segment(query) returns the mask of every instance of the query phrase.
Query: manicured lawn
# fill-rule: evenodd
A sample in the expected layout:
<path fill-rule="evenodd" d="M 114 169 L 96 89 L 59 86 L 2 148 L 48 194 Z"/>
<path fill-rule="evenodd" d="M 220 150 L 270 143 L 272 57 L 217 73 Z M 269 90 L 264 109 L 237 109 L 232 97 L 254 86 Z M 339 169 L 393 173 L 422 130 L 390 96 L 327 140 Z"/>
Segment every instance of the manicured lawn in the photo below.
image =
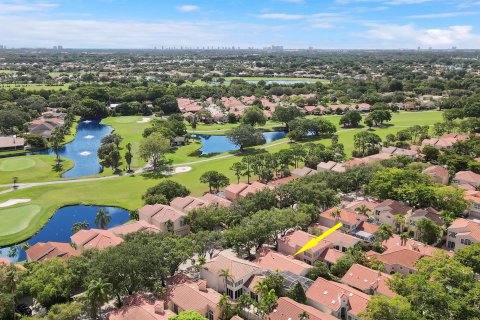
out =
<path fill-rule="evenodd" d="M 132 151 L 133 157 L 131 166 L 134 168 L 139 168 L 145 165 L 145 160 L 138 158 L 138 150 L 140 142 L 143 138 L 142 134 L 145 129 L 151 126 L 151 124 L 147 122 L 145 123 L 137 123 L 147 117 L 139 116 L 125 116 L 123 117 L 109 117 L 102 120 L 102 124 L 109 125 L 114 128 L 114 132 L 119 134 L 124 138 L 120 146 L 122 149 L 121 153 L 123 158 L 126 151 L 125 145 L 128 143 L 132 143 Z"/>
<path fill-rule="evenodd" d="M 63 167 L 60 172 L 54 171 L 55 160 L 55 156 L 43 155 L 35 155 L 33 156 L 20 156 L 0 159 L 0 184 L 8 184 L 12 182 L 13 177 L 17 177 L 19 183 L 32 182 L 39 182 L 59 179 L 62 173 L 73 167 L 73 161 L 65 159 L 63 159 Z"/>

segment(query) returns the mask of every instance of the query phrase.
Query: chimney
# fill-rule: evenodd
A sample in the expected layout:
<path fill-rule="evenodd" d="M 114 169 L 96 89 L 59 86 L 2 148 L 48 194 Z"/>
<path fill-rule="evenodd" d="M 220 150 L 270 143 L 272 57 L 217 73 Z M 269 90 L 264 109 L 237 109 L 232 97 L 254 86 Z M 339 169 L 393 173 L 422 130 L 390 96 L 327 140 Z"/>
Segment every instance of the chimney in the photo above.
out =
<path fill-rule="evenodd" d="M 164 310 L 164 302 L 163 300 L 159 300 L 159 301 L 155 303 L 155 314 L 162 315 L 164 315 L 165 311 Z"/>
<path fill-rule="evenodd" d="M 207 282 L 204 280 L 200 281 L 198 283 L 198 289 L 203 292 L 207 292 Z"/>

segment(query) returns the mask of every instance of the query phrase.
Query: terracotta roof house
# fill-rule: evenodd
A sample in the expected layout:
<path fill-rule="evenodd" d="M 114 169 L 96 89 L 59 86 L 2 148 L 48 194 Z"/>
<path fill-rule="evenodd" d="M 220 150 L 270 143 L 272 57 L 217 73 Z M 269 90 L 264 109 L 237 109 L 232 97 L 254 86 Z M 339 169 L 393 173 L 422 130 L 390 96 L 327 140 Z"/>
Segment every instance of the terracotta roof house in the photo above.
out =
<path fill-rule="evenodd" d="M 110 230 L 94 229 L 87 230 L 81 230 L 71 236 L 71 241 L 75 247 L 78 252 L 82 252 L 89 249 L 104 249 L 113 246 L 115 246 L 123 242 L 123 239 L 116 235 Z"/>
<path fill-rule="evenodd" d="M 60 124 L 49 121 L 38 121 L 34 123 L 33 122 L 28 126 L 28 130 L 29 134 L 34 135 L 38 135 L 48 139 L 49 138 L 50 138 L 52 133 L 54 129 L 62 125 Z"/>
<path fill-rule="evenodd" d="M 471 203 L 470 207 L 468 210 L 468 214 L 469 218 L 480 219 L 480 191 L 471 190 L 467 190 L 465 195 L 464 198 L 465 199 Z"/>
<path fill-rule="evenodd" d="M 170 288 L 170 293 L 168 297 L 168 308 L 177 314 L 183 311 L 195 311 L 210 320 L 219 320 L 221 315 L 221 311 L 218 305 L 222 295 L 209 287 L 208 289 L 205 281 L 200 281 L 196 283 L 183 283 Z"/>
<path fill-rule="evenodd" d="M 406 216 L 411 213 L 412 207 L 411 207 L 404 203 L 396 200 L 387 199 L 379 204 L 374 208 L 374 217 L 379 223 L 384 224 L 390 225 L 392 228 L 396 228 L 396 223 L 394 217 L 397 215 L 401 215 Z"/>
<path fill-rule="evenodd" d="M 292 256 L 288 256 L 274 251 L 265 247 L 263 247 L 257 251 L 257 259 L 252 262 L 258 264 L 262 268 L 267 270 L 276 271 L 289 271 L 297 275 L 306 276 L 311 267 L 311 266 L 306 263 L 296 259 Z"/>
<path fill-rule="evenodd" d="M 141 231 L 144 232 L 150 232 L 159 233 L 161 232 L 160 228 L 146 222 L 146 221 L 141 220 L 132 223 L 128 223 L 114 227 L 109 229 L 111 231 L 116 235 L 120 237 L 123 237 L 128 234 Z"/>
<path fill-rule="evenodd" d="M 363 206 L 367 207 L 370 211 L 367 213 L 369 216 L 373 214 L 374 210 L 374 208 L 380 203 L 376 201 L 368 199 L 365 199 L 361 200 L 355 200 L 344 204 L 345 209 L 349 211 L 356 212 L 356 209 Z"/>
<path fill-rule="evenodd" d="M 203 107 L 192 100 L 187 98 L 177 98 L 177 102 L 180 110 L 182 113 L 190 112 L 194 113 L 199 111 L 204 108 Z"/>
<path fill-rule="evenodd" d="M 243 292 L 242 288 L 245 282 L 253 275 L 261 273 L 261 267 L 257 264 L 237 257 L 233 254 L 227 251 L 221 251 L 219 255 L 212 260 L 204 264 L 201 269 L 200 274 L 201 278 L 205 280 L 208 287 L 220 292 L 225 292 L 225 286 L 226 288 L 226 292 L 231 298 L 236 300 L 241 296 Z M 219 274 L 223 271 L 221 270 L 228 270 L 230 275 L 228 279 L 226 279 Z"/>
<path fill-rule="evenodd" d="M 359 314 L 366 309 L 367 305 L 370 300 L 370 296 L 362 292 L 343 284 L 330 281 L 319 277 L 310 288 L 306 291 L 307 303 L 317 309 L 336 317 L 340 319 L 359 319 Z"/>
<path fill-rule="evenodd" d="M 225 196 L 228 200 L 233 201 L 241 197 L 245 197 L 246 195 L 250 193 L 254 193 L 265 188 L 268 188 L 268 186 L 264 184 L 257 181 L 256 181 L 251 184 L 240 183 L 238 184 L 232 184 L 227 187 L 224 191 Z"/>
<path fill-rule="evenodd" d="M 459 134 L 444 134 L 442 137 L 438 138 L 424 139 L 421 144 L 422 148 L 427 145 L 430 145 L 434 147 L 439 149 L 444 148 L 451 148 L 456 142 L 461 141 L 468 139 L 468 136 Z"/>
<path fill-rule="evenodd" d="M 174 208 L 183 212 L 187 213 L 193 210 L 206 205 L 205 201 L 203 201 L 197 198 L 189 196 L 185 197 L 177 197 L 173 199 L 170 203 L 170 206 Z"/>
<path fill-rule="evenodd" d="M 297 177 L 303 177 L 309 175 L 313 175 L 317 173 L 317 171 L 313 169 L 306 167 L 302 167 L 304 168 L 296 168 L 291 171 L 291 175 Z"/>
<path fill-rule="evenodd" d="M 411 229 L 414 230 L 414 239 L 418 239 L 420 235 L 416 226 L 417 221 L 424 219 L 429 219 L 433 221 L 440 227 L 441 227 L 445 226 L 445 222 L 444 222 L 442 217 L 441 217 L 436 209 L 430 207 L 428 208 L 415 210 L 407 219 Z"/>
<path fill-rule="evenodd" d="M 330 228 L 337 224 L 338 222 L 342 222 L 343 225 L 342 230 L 355 230 L 362 221 L 367 221 L 368 217 L 357 212 L 353 211 L 349 211 L 341 208 L 334 207 L 322 212 L 319 216 L 318 223 L 323 226 Z"/>
<path fill-rule="evenodd" d="M 392 237 L 382 243 L 382 246 L 387 249 L 381 254 L 371 251 L 367 253 L 367 258 L 370 259 L 373 257 L 383 262 L 386 272 L 390 274 L 397 272 L 404 275 L 412 274 L 417 272 L 415 264 L 418 260 L 424 257 L 431 257 L 435 251 L 442 251 L 444 250 L 410 239 L 403 240 L 397 235 L 393 235 Z M 447 254 L 451 254 L 445 251 Z"/>
<path fill-rule="evenodd" d="M 169 206 L 161 204 L 156 204 L 154 205 L 147 205 L 139 209 L 139 215 L 140 219 L 159 228 L 163 232 L 168 231 L 169 223 L 172 223 L 173 231 L 183 236 L 190 232 L 189 226 L 185 224 L 185 220 L 186 213 Z"/>
<path fill-rule="evenodd" d="M 399 148 L 391 146 L 392 147 L 385 147 L 380 150 L 380 153 L 387 154 L 393 156 L 407 156 L 413 159 L 419 158 L 418 157 L 418 153 L 415 151 L 407 149 Z"/>
<path fill-rule="evenodd" d="M 167 320 L 171 317 L 177 315 L 170 310 L 164 308 L 165 301 L 161 300 L 157 301 L 153 301 L 149 299 L 144 295 L 140 293 L 137 293 L 124 299 L 123 303 L 123 307 L 119 309 L 108 314 L 107 319 L 110 320 L 158 320 Z"/>
<path fill-rule="evenodd" d="M 422 173 L 426 174 L 432 177 L 433 181 L 434 181 L 441 184 L 448 185 L 449 179 L 449 173 L 447 169 L 446 169 L 442 166 L 438 165 L 434 165 L 429 167 L 422 171 Z"/>
<path fill-rule="evenodd" d="M 353 264 L 340 281 L 350 286 L 367 294 L 372 295 L 376 294 L 391 297 L 395 296 L 395 293 L 389 288 L 386 281 L 392 278 L 390 275 L 368 268 L 359 264 Z"/>
<path fill-rule="evenodd" d="M 231 201 L 229 200 L 214 194 L 208 193 L 205 194 L 205 195 L 199 198 L 199 199 L 203 201 L 208 205 L 216 205 L 222 207 L 228 207 L 231 205 Z"/>
<path fill-rule="evenodd" d="M 303 320 L 298 316 L 305 312 L 308 316 L 308 320 L 336 320 L 336 318 L 329 314 L 320 311 L 310 306 L 299 303 L 287 297 L 280 297 L 277 302 L 277 305 L 273 311 L 266 315 L 265 320 Z"/>
<path fill-rule="evenodd" d="M 20 137 L 12 136 L 4 137 L 0 136 L 0 150 L 4 151 L 7 150 L 14 150 L 23 149 L 25 145 L 25 139 Z"/>
<path fill-rule="evenodd" d="M 334 232 L 326 239 L 319 242 L 318 245 L 298 255 L 294 254 L 309 241 L 315 237 L 315 236 L 301 230 L 297 230 L 288 234 L 280 239 L 278 245 L 278 251 L 286 255 L 295 256 L 295 258 L 301 260 L 310 265 L 312 265 L 315 261 L 319 260 L 327 262 L 329 264 L 335 263 L 338 258 L 342 256 L 344 251 L 348 248 L 353 246 L 360 241 L 359 239 L 339 232 Z"/>
<path fill-rule="evenodd" d="M 52 242 L 42 243 L 44 242 L 39 242 L 26 250 L 27 260 L 29 262 L 39 262 L 55 258 L 67 259 L 71 256 L 79 256 L 79 254 L 69 243 Z"/>
<path fill-rule="evenodd" d="M 322 162 L 317 165 L 317 172 L 326 171 L 345 172 L 346 168 L 345 167 L 342 163 L 338 163 L 333 161 L 328 161 L 330 162 Z"/>
<path fill-rule="evenodd" d="M 460 218 L 455 220 L 447 229 L 447 248 L 452 250 L 456 250 L 464 248 L 469 245 L 475 243 L 480 242 L 480 220 L 469 220 Z"/>
<path fill-rule="evenodd" d="M 476 187 L 480 186 L 480 174 L 475 173 L 471 171 L 460 171 L 455 174 L 455 175 L 452 180 L 452 182 L 457 184 L 460 185 L 464 184 L 468 184 L 474 187 Z"/>

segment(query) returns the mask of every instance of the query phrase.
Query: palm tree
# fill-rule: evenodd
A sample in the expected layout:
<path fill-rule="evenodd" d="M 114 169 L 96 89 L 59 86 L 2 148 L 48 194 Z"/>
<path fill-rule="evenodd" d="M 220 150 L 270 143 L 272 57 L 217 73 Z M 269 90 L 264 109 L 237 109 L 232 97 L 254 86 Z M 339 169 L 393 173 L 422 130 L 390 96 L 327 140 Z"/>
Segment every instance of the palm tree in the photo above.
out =
<path fill-rule="evenodd" d="M 405 244 L 407 239 L 408 239 L 408 233 L 406 232 L 404 232 L 400 234 L 401 244 L 402 245 L 404 245 Z"/>
<path fill-rule="evenodd" d="M 382 242 L 389 239 L 393 234 L 393 229 L 390 225 L 382 224 L 378 229 L 375 234 L 376 238 L 380 241 L 378 242 Z"/>
<path fill-rule="evenodd" d="M 400 214 L 398 214 L 394 216 L 394 220 L 397 227 L 397 231 L 401 233 L 402 231 L 403 233 L 404 226 L 406 222 L 406 218 L 402 215 Z"/>
<path fill-rule="evenodd" d="M 224 278 L 225 292 L 227 292 L 227 281 L 230 279 L 232 279 L 232 277 L 229 269 L 223 269 L 219 271 L 219 276 Z"/>
<path fill-rule="evenodd" d="M 231 318 L 234 314 L 234 310 L 231 303 L 230 302 L 230 298 L 228 295 L 224 294 L 220 299 L 217 305 L 220 308 L 221 312 L 221 319 L 223 320 L 227 320 Z"/>
<path fill-rule="evenodd" d="M 367 216 L 368 216 L 368 213 L 372 211 L 364 204 L 362 204 L 362 205 L 356 208 L 355 211 L 362 215 Z"/>
<path fill-rule="evenodd" d="M 341 209 L 337 208 L 330 213 L 330 214 L 333 218 L 337 219 L 340 215 L 341 213 Z"/>
<path fill-rule="evenodd" d="M 111 216 L 103 209 L 100 209 L 97 213 L 95 219 L 95 224 L 101 229 L 105 229 L 108 224 L 109 224 L 111 220 Z"/>
<path fill-rule="evenodd" d="M 306 320 L 310 318 L 309 314 L 305 311 L 304 311 L 298 315 L 299 319 L 300 320 Z"/>
<path fill-rule="evenodd" d="M 60 166 L 60 159 L 59 152 L 61 147 L 64 140 L 64 134 L 60 128 L 56 128 L 52 133 L 51 137 L 50 138 L 51 146 L 56 156 L 57 167 L 59 164 Z"/>
<path fill-rule="evenodd" d="M 83 229 L 84 230 L 89 228 L 89 223 L 86 221 L 82 221 L 84 222 L 77 222 L 73 224 L 71 230 L 72 234 L 74 234 Z"/>
<path fill-rule="evenodd" d="M 12 296 L 13 296 L 12 303 L 13 319 L 15 320 L 16 318 L 16 293 L 15 295 L 16 289 L 17 280 L 16 275 L 17 275 L 16 271 L 16 267 L 10 267 L 8 271 L 6 272 L 5 283 L 6 286 L 9 290 Z"/>
<path fill-rule="evenodd" d="M 104 282 L 100 277 L 98 280 L 93 280 L 89 283 L 86 294 L 86 297 L 91 307 L 92 317 L 96 318 L 100 315 L 101 311 L 101 307 L 104 303 L 108 301 L 110 293 L 112 289 L 112 284 Z"/>
<path fill-rule="evenodd" d="M 127 171 L 130 172 L 131 170 L 131 163 L 133 156 L 131 152 L 131 143 L 127 143 L 126 145 L 127 151 L 125 154 L 125 160 L 127 164 Z"/>

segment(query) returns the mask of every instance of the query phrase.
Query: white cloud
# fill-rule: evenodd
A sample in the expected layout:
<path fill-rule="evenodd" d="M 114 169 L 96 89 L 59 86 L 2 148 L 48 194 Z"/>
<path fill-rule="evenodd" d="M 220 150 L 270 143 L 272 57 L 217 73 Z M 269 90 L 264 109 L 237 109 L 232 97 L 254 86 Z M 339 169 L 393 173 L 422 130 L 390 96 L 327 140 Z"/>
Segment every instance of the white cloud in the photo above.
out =
<path fill-rule="evenodd" d="M 199 6 L 195 5 L 183 5 L 181 6 L 176 6 L 177 10 L 184 12 L 191 12 L 198 11 L 200 9 Z"/>
<path fill-rule="evenodd" d="M 306 18 L 306 16 L 304 15 L 291 14 L 281 13 L 270 13 L 266 14 L 262 14 L 258 15 L 259 18 L 266 19 L 286 20 L 298 20 Z"/>
<path fill-rule="evenodd" d="M 471 11 L 469 12 L 457 12 L 437 13 L 427 14 L 415 15 L 409 16 L 409 18 L 422 19 L 426 19 L 433 18 L 431 19 L 440 18 L 446 18 L 464 16 L 478 15 L 480 12 L 476 11 L 477 12 Z"/>
<path fill-rule="evenodd" d="M 22 2 L 11 2 L 7 3 L 0 3 L 0 14 L 9 14 L 14 13 L 29 12 L 40 11 L 54 8 L 58 7 L 58 4 L 54 3 L 35 3 L 29 4 Z"/>
<path fill-rule="evenodd" d="M 248 46 L 255 45 L 262 46 L 268 44 L 269 38 L 265 36 L 277 31 L 283 30 L 283 26 L 268 26 L 256 24 L 238 23 L 227 21 L 216 21 L 208 20 L 204 21 L 166 20 L 155 22 L 146 22 L 129 20 L 103 21 L 88 19 L 49 19 L 45 17 L 29 17 L 29 19 L 22 19 L 17 16 L 0 16 L 0 32 L 2 44 L 12 47 L 49 47 L 60 44 L 68 48 L 151 48 L 155 46 L 233 46 Z"/>
<path fill-rule="evenodd" d="M 412 24 L 403 25 L 389 24 L 378 24 L 371 25 L 369 30 L 363 34 L 357 34 L 357 36 L 377 41 L 382 41 L 384 45 L 399 47 L 411 46 L 411 47 L 419 45 L 424 46 L 431 46 L 437 48 L 447 48 L 453 46 L 457 46 L 463 48 L 475 48 L 480 46 L 480 36 L 472 33 L 472 26 L 466 25 L 453 26 L 443 29 L 436 28 L 426 29 L 418 29 Z"/>

